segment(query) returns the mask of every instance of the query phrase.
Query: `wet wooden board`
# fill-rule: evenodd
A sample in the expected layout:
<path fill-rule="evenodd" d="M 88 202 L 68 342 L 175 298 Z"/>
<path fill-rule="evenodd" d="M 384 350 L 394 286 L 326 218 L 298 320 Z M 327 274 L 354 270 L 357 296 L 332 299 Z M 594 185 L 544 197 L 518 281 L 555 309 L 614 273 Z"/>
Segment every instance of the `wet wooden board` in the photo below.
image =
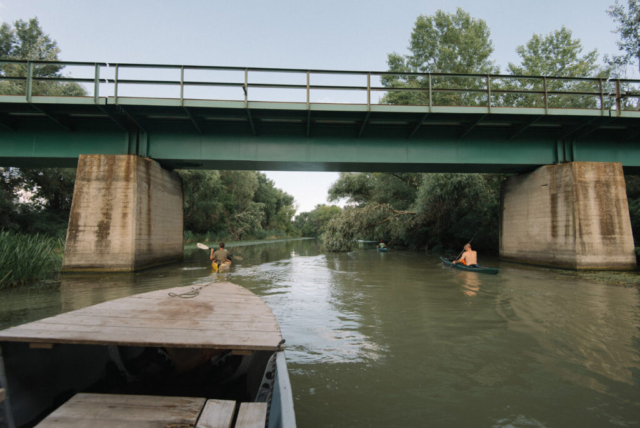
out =
<path fill-rule="evenodd" d="M 206 399 L 202 398 L 124 395 L 106 394 L 93 394 L 81 393 L 76 395 L 52 413 L 35 427 L 42 428 L 72 427 L 77 428 L 127 428 L 131 427 L 158 428 L 165 428 L 169 426 L 195 426 L 197 420 L 201 410 L 205 404 Z"/>
<path fill-rule="evenodd" d="M 265 424 L 268 404 L 266 403 L 242 403 L 240 407 L 236 423 L 235 428 L 263 428 Z"/>
<path fill-rule="evenodd" d="M 235 401 L 223 400 L 208 400 L 197 422 L 196 428 L 231 428 L 236 405 Z"/>
<path fill-rule="evenodd" d="M 250 350 L 274 350 L 282 338 L 276 319 L 267 305 L 257 296 L 240 286 L 229 283 L 210 283 L 156 291 L 114 300 L 0 331 L 0 341 L 15 341 L 37 343 L 49 343 L 148 346 Z M 190 298 L 170 297 L 170 293 L 183 294 L 201 286 L 196 297 Z"/>

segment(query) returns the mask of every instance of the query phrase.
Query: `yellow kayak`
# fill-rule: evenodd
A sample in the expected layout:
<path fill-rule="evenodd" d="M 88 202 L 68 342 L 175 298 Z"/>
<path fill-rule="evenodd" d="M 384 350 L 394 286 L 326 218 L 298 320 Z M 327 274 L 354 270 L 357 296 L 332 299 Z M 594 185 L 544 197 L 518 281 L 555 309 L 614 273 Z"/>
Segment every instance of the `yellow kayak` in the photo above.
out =
<path fill-rule="evenodd" d="M 222 263 L 219 267 L 217 262 L 213 262 L 212 264 L 212 268 L 214 273 L 223 273 L 229 271 L 231 264 L 232 263 Z"/>

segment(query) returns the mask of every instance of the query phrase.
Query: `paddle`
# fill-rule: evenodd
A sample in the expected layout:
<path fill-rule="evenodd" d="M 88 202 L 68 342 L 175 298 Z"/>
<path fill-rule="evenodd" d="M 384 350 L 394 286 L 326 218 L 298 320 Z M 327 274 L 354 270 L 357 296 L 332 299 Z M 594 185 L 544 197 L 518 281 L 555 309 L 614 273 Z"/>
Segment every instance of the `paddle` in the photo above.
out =
<path fill-rule="evenodd" d="M 201 243 L 197 243 L 197 247 L 200 249 L 207 250 L 211 250 L 211 248 L 207 246 L 206 245 Z M 242 260 L 243 260 L 243 258 L 239 256 L 233 255 L 233 259 Z"/>
<path fill-rule="evenodd" d="M 461 256 L 464 251 L 464 246 L 463 249 L 459 254 L 454 260 L 454 261 L 458 260 L 460 256 Z M 469 242 L 466 244 L 470 244 L 473 240 L 477 234 L 477 232 L 476 232 Z M 454 263 L 452 262 L 450 266 L 449 264 L 449 268 L 453 268 L 452 267 Z"/>

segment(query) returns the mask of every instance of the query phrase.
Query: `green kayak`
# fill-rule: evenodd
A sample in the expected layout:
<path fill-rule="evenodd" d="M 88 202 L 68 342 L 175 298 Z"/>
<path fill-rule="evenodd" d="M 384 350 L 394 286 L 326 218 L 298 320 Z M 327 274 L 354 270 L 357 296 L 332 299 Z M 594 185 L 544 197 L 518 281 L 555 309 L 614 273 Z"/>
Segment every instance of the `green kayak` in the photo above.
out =
<path fill-rule="evenodd" d="M 382 252 L 388 252 L 388 249 L 385 247 L 381 248 L 379 247 L 378 246 L 377 251 Z"/>
<path fill-rule="evenodd" d="M 471 267 L 460 264 L 453 264 L 452 261 L 444 257 L 441 257 L 442 262 L 447 266 L 452 267 L 456 269 L 475 272 L 491 274 L 495 274 L 499 273 L 499 269 L 497 268 L 483 267 L 485 266 Z"/>

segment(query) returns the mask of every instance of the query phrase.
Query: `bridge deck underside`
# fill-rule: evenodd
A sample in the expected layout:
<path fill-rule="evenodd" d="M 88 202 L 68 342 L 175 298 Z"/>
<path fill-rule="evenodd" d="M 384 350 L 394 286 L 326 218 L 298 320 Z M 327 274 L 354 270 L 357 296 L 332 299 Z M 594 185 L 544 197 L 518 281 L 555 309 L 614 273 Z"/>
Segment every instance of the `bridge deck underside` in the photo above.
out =
<path fill-rule="evenodd" d="M 596 110 L 522 108 L 452 107 L 285 103 L 129 98 L 100 98 L 97 103 L 91 98 L 35 97 L 27 104 L 25 97 L 0 97 L 0 166 L 76 166 L 79 154 L 135 154 L 153 158 L 168 168 L 346 171 L 500 172 L 523 172 L 544 165 L 568 161 L 586 161 L 621 162 L 628 173 L 640 173 L 640 112 Z"/>

